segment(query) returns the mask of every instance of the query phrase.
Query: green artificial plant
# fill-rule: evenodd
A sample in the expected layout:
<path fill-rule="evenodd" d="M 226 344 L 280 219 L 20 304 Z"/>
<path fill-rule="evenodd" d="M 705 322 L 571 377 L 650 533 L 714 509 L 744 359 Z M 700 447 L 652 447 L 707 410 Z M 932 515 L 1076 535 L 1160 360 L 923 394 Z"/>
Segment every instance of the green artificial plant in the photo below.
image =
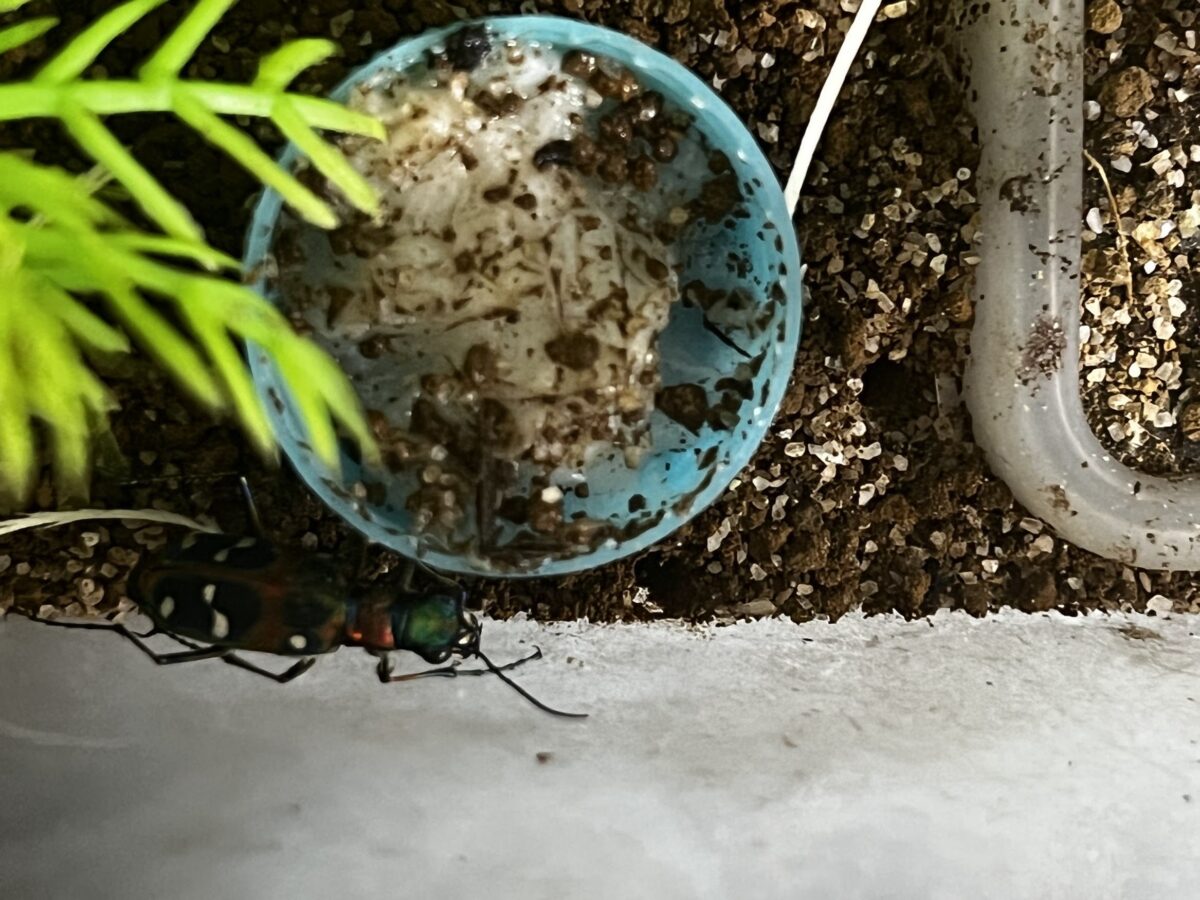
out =
<path fill-rule="evenodd" d="M 0 151 L 0 495 L 20 503 L 30 494 L 39 466 L 37 431 L 40 424 L 61 487 L 78 495 L 86 489 L 93 435 L 105 428 L 113 400 L 88 363 L 88 354 L 124 354 L 136 343 L 195 398 L 214 411 L 232 407 L 257 448 L 274 453 L 275 439 L 239 348 L 242 341 L 253 341 L 272 357 L 287 382 L 317 454 L 332 465 L 338 457 L 334 421 L 340 422 L 371 455 L 375 450 L 353 389 L 338 365 L 313 344 L 295 334 L 284 316 L 254 291 L 226 276 L 240 264 L 209 246 L 195 220 L 128 151 L 103 122 L 106 116 L 140 112 L 172 113 L 282 196 L 303 219 L 327 229 L 338 224 L 333 210 L 222 116 L 269 118 L 358 209 L 374 214 L 379 201 L 369 184 L 317 130 L 382 139 L 382 124 L 332 101 L 288 92 L 298 74 L 337 52 L 333 42 L 311 39 L 292 41 L 262 60 L 255 81 L 244 85 L 185 79 L 181 71 L 210 31 L 236 0 L 200 0 L 131 79 L 83 78 L 104 48 L 165 0 L 129 0 L 96 20 L 26 81 L 0 84 L 0 120 L 57 118 L 102 175 L 80 178 L 30 160 L 28 154 Z M 158 230 L 141 230 L 96 195 L 99 184 L 110 178 L 121 185 Z M 45 16 L 0 29 L 0 54 L 45 34 L 57 21 Z M 29 0 L 0 0 L 0 13 L 16 10 Z"/>

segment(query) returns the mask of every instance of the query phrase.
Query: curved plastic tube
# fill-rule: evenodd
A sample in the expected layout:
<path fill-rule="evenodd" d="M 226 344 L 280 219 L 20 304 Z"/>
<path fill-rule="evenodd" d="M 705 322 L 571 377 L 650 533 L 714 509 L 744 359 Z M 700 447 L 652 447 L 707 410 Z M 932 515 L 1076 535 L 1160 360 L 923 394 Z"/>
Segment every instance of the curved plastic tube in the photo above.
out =
<path fill-rule="evenodd" d="M 1113 460 L 1090 430 L 1080 399 L 1078 369 L 1081 296 L 1079 274 L 1083 171 L 1084 83 L 1083 62 L 1084 0 L 1015 0 L 1006 3 L 966 4 L 960 35 L 971 72 L 970 87 L 983 150 L 978 176 L 983 228 L 976 284 L 976 315 L 965 391 L 977 439 L 993 468 L 1023 505 L 1055 528 L 1061 537 L 1094 553 L 1146 569 L 1200 570 L 1200 479 L 1171 480 L 1143 475 Z"/>

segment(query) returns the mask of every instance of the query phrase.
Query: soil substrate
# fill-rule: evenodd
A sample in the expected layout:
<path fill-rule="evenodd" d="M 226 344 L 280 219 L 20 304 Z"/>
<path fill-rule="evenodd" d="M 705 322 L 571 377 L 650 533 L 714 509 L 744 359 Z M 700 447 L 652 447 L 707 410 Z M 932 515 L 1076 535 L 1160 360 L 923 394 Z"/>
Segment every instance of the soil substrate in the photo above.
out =
<path fill-rule="evenodd" d="M 630 560 L 573 578 L 479 583 L 475 595 L 492 613 L 613 620 L 676 616 L 699 619 L 773 615 L 837 618 L 854 607 L 921 616 L 949 606 L 978 615 L 1010 603 L 1027 610 L 1200 609 L 1192 576 L 1144 573 L 1076 550 L 1025 513 L 985 465 L 959 397 L 971 323 L 976 139 L 948 53 L 942 0 L 890 3 L 840 99 L 797 221 L 809 274 L 805 335 L 790 391 L 767 444 L 720 501 L 668 541 Z M 1197 236 L 1178 227 L 1199 195 L 1197 15 L 1190 0 L 1091 3 L 1097 30 L 1089 32 L 1089 150 L 1109 170 L 1127 233 L 1134 297 L 1112 272 L 1123 261 L 1101 183 L 1090 177 L 1086 204 L 1098 224 L 1085 291 L 1099 302 L 1086 320 L 1099 336 L 1083 370 L 1106 369 L 1089 380 L 1088 401 L 1098 430 L 1126 460 L 1167 471 L 1186 470 L 1199 455 L 1186 391 L 1194 374 Z M 614 26 L 666 50 L 712 82 L 758 136 L 783 176 L 851 16 L 837 0 L 561 0 L 541 3 L 363 0 L 241 0 L 201 48 L 189 74 L 238 81 L 252 77 L 258 58 L 292 36 L 332 37 L 345 54 L 303 77 L 301 89 L 320 93 L 400 37 L 468 15 L 538 9 Z M 95 505 L 162 508 L 211 517 L 229 531 L 248 527 L 235 475 L 249 477 L 270 530 L 279 539 L 357 559 L 360 540 L 320 505 L 289 471 L 257 460 L 237 430 L 195 409 L 150 367 L 139 363 L 108 375 L 122 406 L 112 423 L 124 460 L 105 460 L 91 499 Z M 165 542 L 166 530 L 101 523 L 21 536 L 0 546 L 0 606 L 61 607 L 74 614 L 126 608 L 125 577 L 137 558 Z M 170 118 L 144 116 L 113 120 L 120 137 L 197 215 L 216 245 L 238 256 L 257 185 L 238 168 Z M 0 79 L 24 73 L 114 1 L 34 0 L 22 13 L 61 15 L 63 27 L 25 51 L 0 59 Z M 168 3 L 113 46 L 99 61 L 107 73 L 130 73 L 187 7 Z M 32 146 L 43 161 L 83 165 L 57 128 L 37 122 L 4 128 L 0 147 Z M 377 577 L 399 565 L 396 557 L 375 548 L 363 577 Z M 1150 310 L 1179 294 L 1170 338 Z M 280 144 L 268 126 L 252 124 L 252 133 L 274 152 Z M 1139 367 L 1162 375 L 1129 375 L 1140 351 L 1155 362 Z M 43 509 L 58 502 L 46 483 L 36 497 Z"/>

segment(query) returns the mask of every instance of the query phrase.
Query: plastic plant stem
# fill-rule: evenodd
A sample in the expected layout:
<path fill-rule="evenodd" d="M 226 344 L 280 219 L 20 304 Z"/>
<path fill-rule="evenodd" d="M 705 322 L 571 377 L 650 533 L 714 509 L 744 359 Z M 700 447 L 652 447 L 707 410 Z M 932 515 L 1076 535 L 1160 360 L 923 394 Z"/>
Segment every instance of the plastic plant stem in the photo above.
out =
<path fill-rule="evenodd" d="M 974 421 L 975 437 L 993 468 L 1028 510 L 1051 525 L 1062 538 L 1095 553 L 1147 569 L 1200 570 L 1200 479 L 1170 480 L 1141 474 L 1115 461 L 1094 436 L 1088 424 L 1079 393 L 1080 257 L 1083 191 L 1084 0 L 1019 0 L 966 14 L 961 36 L 971 71 L 971 91 L 983 149 L 977 180 L 983 221 L 975 289 L 975 318 L 965 394 Z"/>
<path fill-rule="evenodd" d="M 77 510 L 37 512 L 0 521 L 0 536 L 7 536 L 23 530 L 58 527 L 62 525 L 100 520 L 140 521 L 182 526 L 195 531 L 210 533 L 220 533 L 218 528 L 187 516 L 153 509 L 81 509 Z"/>
<path fill-rule="evenodd" d="M 808 172 L 837 100 L 854 61 L 882 4 L 882 0 L 863 0 L 840 49 L 819 95 L 818 100 L 802 139 L 792 171 L 785 189 L 785 201 L 790 212 L 794 217 Z"/>

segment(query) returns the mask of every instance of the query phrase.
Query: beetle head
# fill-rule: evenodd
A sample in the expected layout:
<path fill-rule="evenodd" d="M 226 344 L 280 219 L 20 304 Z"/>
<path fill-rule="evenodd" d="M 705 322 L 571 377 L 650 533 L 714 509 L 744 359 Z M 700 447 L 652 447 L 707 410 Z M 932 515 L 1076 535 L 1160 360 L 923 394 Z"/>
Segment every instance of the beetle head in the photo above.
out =
<path fill-rule="evenodd" d="M 433 593 L 408 595 L 395 603 L 392 610 L 393 628 L 396 648 L 413 652 L 432 664 L 442 664 L 453 657 L 473 657 L 478 655 L 482 627 L 476 616 L 464 609 L 466 593 L 437 592 Z"/>

